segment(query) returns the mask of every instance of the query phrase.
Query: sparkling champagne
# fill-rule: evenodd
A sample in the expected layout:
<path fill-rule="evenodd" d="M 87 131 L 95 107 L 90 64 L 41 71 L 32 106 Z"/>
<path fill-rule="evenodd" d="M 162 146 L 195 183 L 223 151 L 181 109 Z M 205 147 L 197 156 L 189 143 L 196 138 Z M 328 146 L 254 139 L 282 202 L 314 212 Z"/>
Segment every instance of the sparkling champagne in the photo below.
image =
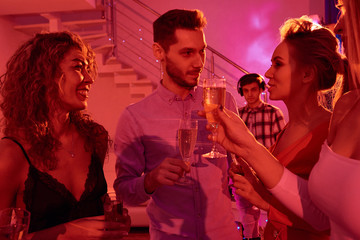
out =
<path fill-rule="evenodd" d="M 178 136 L 180 155 L 181 153 L 182 158 L 188 162 L 194 150 L 196 142 L 197 136 L 197 129 L 193 128 L 189 129 L 179 129 L 178 132 Z"/>
<path fill-rule="evenodd" d="M 204 109 L 206 113 L 206 117 L 209 123 L 211 123 L 216 122 L 212 113 L 212 111 L 218 107 L 220 105 L 224 106 L 225 104 L 226 88 L 224 87 L 204 87 L 203 95 L 204 101 Z"/>

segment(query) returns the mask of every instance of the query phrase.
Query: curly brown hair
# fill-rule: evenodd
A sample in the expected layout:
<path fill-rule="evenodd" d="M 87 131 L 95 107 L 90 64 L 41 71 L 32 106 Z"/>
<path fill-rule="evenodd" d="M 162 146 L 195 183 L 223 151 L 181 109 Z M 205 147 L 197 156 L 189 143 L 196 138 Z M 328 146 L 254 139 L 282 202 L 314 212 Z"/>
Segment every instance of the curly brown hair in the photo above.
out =
<path fill-rule="evenodd" d="M 95 54 L 91 48 L 76 34 L 66 31 L 61 32 L 45 33 L 39 33 L 19 47 L 7 63 L 7 68 L 6 73 L 2 76 L 0 89 L 3 99 L 0 105 L 3 115 L 3 131 L 4 135 L 22 139 L 26 142 L 30 144 L 29 154 L 34 162 L 50 170 L 56 168 L 57 164 L 55 153 L 61 145 L 60 141 L 54 136 L 54 129 L 50 120 L 54 117 L 55 111 L 61 104 L 59 93 L 59 80 L 62 74 L 60 67 L 60 63 L 68 52 L 73 49 L 78 49 L 84 53 L 89 63 L 89 70 L 92 77 L 97 76 L 97 68 L 95 60 Z M 85 144 L 86 150 L 97 154 L 102 157 L 101 162 L 108 149 L 109 136 L 105 128 L 91 120 L 90 116 L 80 111 L 76 111 L 69 114 L 70 121 L 76 128 L 79 133 L 85 140 Z"/>

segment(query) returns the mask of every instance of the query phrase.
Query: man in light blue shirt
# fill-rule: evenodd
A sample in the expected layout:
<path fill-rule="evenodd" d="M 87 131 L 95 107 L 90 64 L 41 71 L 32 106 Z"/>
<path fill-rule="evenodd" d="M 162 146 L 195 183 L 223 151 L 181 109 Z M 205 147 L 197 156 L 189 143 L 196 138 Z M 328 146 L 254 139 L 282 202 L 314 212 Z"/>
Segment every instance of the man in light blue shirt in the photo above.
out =
<path fill-rule="evenodd" d="M 187 239 L 241 239 L 241 235 L 237 230 L 231 208 L 231 202 L 228 189 L 228 158 L 209 159 L 203 158 L 202 154 L 210 151 L 212 144 L 207 138 L 209 132 L 205 129 L 206 119 L 198 118 L 197 111 L 203 110 L 202 99 L 202 87 L 197 87 L 200 75 L 204 66 L 206 50 L 206 43 L 203 31 L 206 21 L 201 10 L 176 10 L 169 11 L 158 18 L 154 23 L 154 38 L 153 51 L 155 56 L 161 63 L 164 72 L 163 77 L 157 89 L 150 95 L 141 101 L 126 108 L 119 120 L 115 140 L 115 152 L 117 156 L 116 167 L 117 177 L 114 183 L 114 188 L 117 194 L 129 205 L 137 205 L 150 199 L 146 210 L 150 220 L 150 233 L 151 239 L 164 239 L 168 240 Z M 179 127 L 179 121 L 183 118 L 193 118 L 198 119 L 198 135 L 194 153 L 190 161 L 190 168 L 181 159 L 177 142 L 177 131 Z M 232 96 L 227 92 L 226 99 L 226 108 L 236 111 L 236 105 Z M 178 179 L 183 176 L 184 172 L 189 172 L 191 182 L 187 184 L 179 184 Z"/>

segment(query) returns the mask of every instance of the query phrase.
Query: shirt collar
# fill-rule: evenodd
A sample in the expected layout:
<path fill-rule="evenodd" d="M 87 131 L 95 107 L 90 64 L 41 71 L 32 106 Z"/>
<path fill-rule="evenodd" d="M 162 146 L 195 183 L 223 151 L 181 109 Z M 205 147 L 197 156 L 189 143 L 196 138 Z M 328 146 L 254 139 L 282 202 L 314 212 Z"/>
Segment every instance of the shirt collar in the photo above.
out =
<path fill-rule="evenodd" d="M 254 108 L 250 108 L 248 104 L 245 106 L 245 109 L 250 112 L 252 112 L 250 111 L 256 112 L 264 108 L 265 107 L 265 103 L 262 101 L 261 100 L 258 106 Z"/>
<path fill-rule="evenodd" d="M 181 97 L 172 92 L 163 86 L 161 82 L 160 83 L 158 86 L 157 90 L 161 98 L 167 102 L 171 105 L 174 101 L 183 101 Z M 189 95 L 183 100 L 187 100 L 190 99 L 194 101 L 195 101 L 196 96 L 198 93 L 197 88 L 199 87 L 194 87 L 189 93 Z"/>

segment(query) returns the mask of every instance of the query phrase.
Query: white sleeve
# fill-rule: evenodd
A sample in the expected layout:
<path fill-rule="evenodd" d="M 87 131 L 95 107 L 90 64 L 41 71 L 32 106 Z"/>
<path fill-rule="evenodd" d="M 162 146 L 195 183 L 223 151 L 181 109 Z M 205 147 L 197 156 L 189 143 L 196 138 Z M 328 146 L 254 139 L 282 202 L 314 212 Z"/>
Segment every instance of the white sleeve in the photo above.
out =
<path fill-rule="evenodd" d="M 298 216 L 303 219 L 311 225 L 317 230 L 321 231 L 328 230 L 330 227 L 329 219 L 311 200 L 308 190 L 308 181 L 294 174 L 290 171 L 284 167 L 284 172 L 282 177 L 277 185 L 271 189 L 268 189 L 279 201 L 292 211 Z"/>

